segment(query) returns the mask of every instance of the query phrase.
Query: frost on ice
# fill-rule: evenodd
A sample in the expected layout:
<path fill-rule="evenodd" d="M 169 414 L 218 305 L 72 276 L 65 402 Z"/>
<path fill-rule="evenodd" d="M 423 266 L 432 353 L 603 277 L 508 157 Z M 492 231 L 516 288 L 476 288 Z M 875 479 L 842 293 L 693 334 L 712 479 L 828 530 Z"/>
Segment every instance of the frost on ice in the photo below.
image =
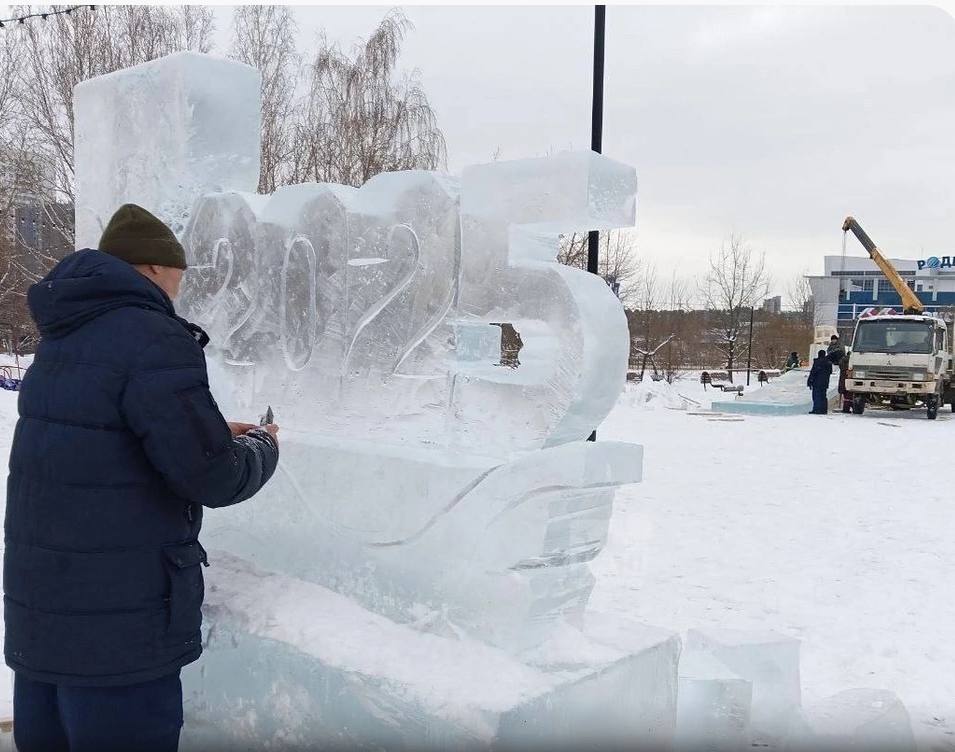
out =
<path fill-rule="evenodd" d="M 139 202 L 172 225 L 190 256 L 178 309 L 213 337 L 207 353 L 214 390 L 226 415 L 249 420 L 272 406 L 281 429 L 281 466 L 266 490 L 250 502 L 207 514 L 203 538 L 215 564 L 207 573 L 204 658 L 183 674 L 188 716 L 184 747 L 305 748 L 316 744 L 432 748 L 604 745 L 672 743 L 678 717 L 690 736 L 711 730 L 730 744 L 750 738 L 750 719 L 778 728 L 798 711 L 798 651 L 699 637 L 694 658 L 679 669 L 681 641 L 675 634 L 594 613 L 587 605 L 594 580 L 588 565 L 606 543 L 615 487 L 641 480 L 642 450 L 634 444 L 585 441 L 613 406 L 624 384 L 630 339 L 621 305 L 600 278 L 555 262 L 561 233 L 633 226 L 637 180 L 633 169 L 590 151 L 470 167 L 459 178 L 421 171 L 377 175 L 360 188 L 316 183 L 283 187 L 270 196 L 255 195 L 259 157 L 259 74 L 245 66 L 185 52 L 86 82 L 75 88 L 78 243 L 95 246 L 102 225 L 122 202 Z"/>
<path fill-rule="evenodd" d="M 285 187 L 269 198 L 230 193 L 203 195 L 183 236 L 192 265 L 184 282 L 181 311 L 210 330 L 220 385 L 227 386 L 227 408 L 246 415 L 272 405 L 284 429 L 280 475 L 254 503 L 231 511 L 222 527 L 210 524 L 207 540 L 267 567 L 326 584 L 361 599 L 367 606 L 405 620 L 429 603 L 446 612 L 444 618 L 502 643 L 536 643 L 552 621 L 581 614 L 592 583 L 587 565 L 605 541 L 614 486 L 640 479 L 641 458 L 638 446 L 583 442 L 612 406 L 625 377 L 628 335 L 621 306 L 600 280 L 555 263 L 559 232 L 633 222 L 635 178 L 632 170 L 590 153 L 466 170 L 461 181 L 421 171 L 378 175 L 359 190 L 323 184 Z M 534 183 L 555 186 L 564 172 L 576 195 L 557 206 L 532 201 Z M 502 364 L 504 324 L 521 336 L 515 364 Z M 509 214 L 489 206 L 489 195 L 505 201 Z M 263 537 L 286 545 L 262 546 Z"/>
<path fill-rule="evenodd" d="M 258 182 L 260 110 L 257 106 L 259 72 L 254 69 L 228 61 L 182 53 L 82 82 L 74 91 L 74 146 L 76 185 L 76 247 L 95 247 L 113 211 L 124 202 L 140 203 L 164 219 L 180 235 L 193 201 L 204 192 L 227 189 L 255 191 Z"/>

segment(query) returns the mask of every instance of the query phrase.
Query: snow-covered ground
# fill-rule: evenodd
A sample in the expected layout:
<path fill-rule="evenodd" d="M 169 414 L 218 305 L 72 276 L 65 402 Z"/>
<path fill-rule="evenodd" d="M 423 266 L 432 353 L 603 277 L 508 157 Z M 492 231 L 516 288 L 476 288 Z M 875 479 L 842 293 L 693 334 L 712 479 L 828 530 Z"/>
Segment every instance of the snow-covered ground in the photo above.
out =
<path fill-rule="evenodd" d="M 598 583 L 591 603 L 600 609 L 620 613 L 648 623 L 681 630 L 701 626 L 772 630 L 801 639 L 804 703 L 856 686 L 894 690 L 908 706 L 922 750 L 955 749 L 955 601 L 948 590 L 955 565 L 955 506 L 952 502 L 950 457 L 955 435 L 955 417 L 947 409 L 932 423 L 923 412 L 868 411 L 863 416 L 832 414 L 827 416 L 747 417 L 737 422 L 722 422 L 672 409 L 678 403 L 660 386 L 631 385 L 598 432 L 599 438 L 635 441 L 645 446 L 644 482 L 618 492 L 608 546 L 593 564 Z M 671 390 L 707 404 L 712 393 L 687 380 Z M 663 394 L 646 402 L 648 390 Z"/>
<path fill-rule="evenodd" d="M 955 514 L 950 498 L 948 457 L 955 432 L 955 416 L 945 411 L 932 423 L 921 412 L 789 417 L 749 417 L 726 423 L 682 412 L 680 394 L 706 404 L 711 394 L 689 380 L 671 389 L 661 384 L 631 385 L 600 430 L 598 438 L 637 441 L 645 446 L 645 481 L 618 494 L 608 547 L 593 565 L 598 580 L 593 606 L 678 631 L 698 626 L 772 630 L 802 639 L 803 700 L 809 702 L 852 687 L 886 688 L 897 692 L 909 708 L 923 750 L 955 749 L 955 641 L 951 640 L 955 609 L 948 587 L 955 565 L 952 549 Z M 5 490 L 6 463 L 16 414 L 16 393 L 0 391 L 0 479 Z M 9 716 L 11 677 L 0 674 L 0 719 Z"/>

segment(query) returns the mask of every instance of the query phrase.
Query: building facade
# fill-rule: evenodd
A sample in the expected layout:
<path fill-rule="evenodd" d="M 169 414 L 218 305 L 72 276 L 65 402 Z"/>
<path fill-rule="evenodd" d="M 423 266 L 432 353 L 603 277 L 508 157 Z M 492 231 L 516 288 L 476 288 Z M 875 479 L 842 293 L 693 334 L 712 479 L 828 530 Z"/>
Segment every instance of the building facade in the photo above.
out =
<path fill-rule="evenodd" d="M 761 307 L 762 310 L 777 315 L 782 313 L 782 295 L 778 295 L 773 297 L 765 299 Z"/>
<path fill-rule="evenodd" d="M 851 328 L 858 317 L 867 311 L 886 309 L 901 313 L 902 307 L 901 298 L 872 260 L 867 257 L 833 255 L 824 257 L 824 275 L 808 277 L 813 296 L 816 324 L 833 326 L 842 329 Z M 894 267 L 930 312 L 942 312 L 955 307 L 955 268 L 952 257 L 933 257 L 921 259 L 889 259 Z"/>
<path fill-rule="evenodd" d="M 73 205 L 64 203 L 45 203 L 31 196 L 26 195 L 18 198 L 0 229 L 0 251 L 3 269 L 8 272 L 4 277 L 5 287 L 0 292 L 0 350 L 22 353 L 32 351 L 37 335 L 27 307 L 26 294 L 29 285 L 43 277 L 55 263 L 73 250 Z"/>
<path fill-rule="evenodd" d="M 73 250 L 73 205 L 65 203 L 45 203 L 38 201 L 22 200 L 14 206 L 13 217 L 14 240 L 21 265 L 32 276 L 42 277 L 54 264 Z"/>

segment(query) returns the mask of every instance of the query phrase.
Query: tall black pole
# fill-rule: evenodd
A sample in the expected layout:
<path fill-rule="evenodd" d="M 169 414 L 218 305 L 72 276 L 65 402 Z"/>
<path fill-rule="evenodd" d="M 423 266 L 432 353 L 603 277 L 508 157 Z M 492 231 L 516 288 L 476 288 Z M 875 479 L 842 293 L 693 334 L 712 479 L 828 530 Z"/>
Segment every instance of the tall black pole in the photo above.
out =
<path fill-rule="evenodd" d="M 598 154 L 602 152 L 604 74 L 605 26 L 605 5 L 595 5 L 595 11 L 592 104 L 592 126 L 591 149 Z M 590 231 L 588 237 L 588 263 L 587 270 L 591 273 L 598 274 L 599 244 L 599 236 L 597 231 Z"/>
<path fill-rule="evenodd" d="M 754 306 L 751 306 L 748 349 L 747 366 L 747 380 L 746 385 L 750 386 L 750 377 L 752 357 L 752 347 L 754 323 Z"/>
<path fill-rule="evenodd" d="M 604 70 L 605 27 L 605 5 L 595 5 L 592 103 L 592 129 L 591 148 L 594 152 L 602 153 Z M 588 233 L 588 256 L 587 271 L 594 274 L 599 274 L 599 234 L 595 229 Z M 587 440 L 596 442 L 596 431 L 594 430 Z"/>

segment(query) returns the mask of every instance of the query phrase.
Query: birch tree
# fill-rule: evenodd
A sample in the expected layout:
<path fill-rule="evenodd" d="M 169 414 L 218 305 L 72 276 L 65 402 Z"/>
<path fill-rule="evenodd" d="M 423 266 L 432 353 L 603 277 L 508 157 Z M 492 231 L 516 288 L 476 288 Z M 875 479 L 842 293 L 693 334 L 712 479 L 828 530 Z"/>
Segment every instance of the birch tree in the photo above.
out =
<path fill-rule="evenodd" d="M 398 65 L 402 44 L 413 25 L 399 10 L 387 14 L 368 39 L 356 44 L 348 53 L 321 37 L 317 51 L 307 67 L 303 108 L 294 128 L 292 162 L 288 177 L 293 182 L 330 182 L 359 186 L 381 172 L 415 169 L 434 170 L 446 164 L 446 144 L 435 114 L 416 74 L 399 72 Z"/>

